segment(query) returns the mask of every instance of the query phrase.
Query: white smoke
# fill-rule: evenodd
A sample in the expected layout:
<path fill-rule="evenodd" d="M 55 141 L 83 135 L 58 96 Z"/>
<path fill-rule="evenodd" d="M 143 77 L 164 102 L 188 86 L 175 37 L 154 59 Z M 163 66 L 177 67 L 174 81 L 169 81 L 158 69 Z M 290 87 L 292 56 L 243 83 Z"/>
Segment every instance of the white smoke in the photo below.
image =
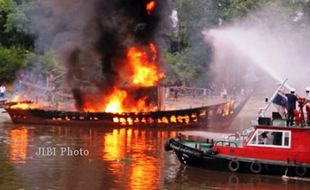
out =
<path fill-rule="evenodd" d="M 288 83 L 293 87 L 302 92 L 305 87 L 310 85 L 310 42 L 309 27 L 308 23 L 304 17 L 304 12 L 297 11 L 293 13 L 282 7 L 274 6 L 269 6 L 257 12 L 250 14 L 245 19 L 237 21 L 229 26 L 221 26 L 218 28 L 210 30 L 205 30 L 203 33 L 207 41 L 212 43 L 214 47 L 214 54 L 213 63 L 215 67 L 226 67 L 231 68 L 235 67 L 236 71 L 243 75 L 253 68 L 258 67 L 271 76 L 277 81 L 282 81 L 288 77 Z M 234 72 L 231 69 L 227 72 Z"/>

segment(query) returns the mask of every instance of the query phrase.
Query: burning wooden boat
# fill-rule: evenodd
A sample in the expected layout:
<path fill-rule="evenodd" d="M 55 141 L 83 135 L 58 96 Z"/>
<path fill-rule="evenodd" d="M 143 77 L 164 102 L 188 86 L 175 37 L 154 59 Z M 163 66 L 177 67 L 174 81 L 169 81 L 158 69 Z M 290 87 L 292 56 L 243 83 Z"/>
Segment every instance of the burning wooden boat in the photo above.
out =
<path fill-rule="evenodd" d="M 220 127 L 229 125 L 237 115 L 248 99 L 246 98 L 239 102 L 237 102 L 232 100 L 222 103 L 209 106 L 187 109 L 163 111 L 137 112 L 124 112 L 120 113 L 104 112 L 88 112 L 68 111 L 46 110 L 32 107 L 33 103 L 28 101 L 20 102 L 10 102 L 6 104 L 5 108 L 14 123 L 19 124 L 31 124 L 54 125 L 67 125 L 74 126 L 78 125 L 87 126 L 137 126 L 160 127 L 207 127 L 212 124 Z"/>
<path fill-rule="evenodd" d="M 85 36 L 85 40 L 91 41 L 90 46 L 73 47 L 61 56 L 65 65 L 66 75 L 61 83 L 75 101 L 75 111 L 68 111 L 69 109 L 48 108 L 37 106 L 32 102 L 26 102 L 14 101 L 6 104 L 5 108 L 14 123 L 29 124 L 57 125 L 110 126 L 161 126 L 165 127 L 194 126 L 206 126 L 212 123 L 216 123 L 227 126 L 234 119 L 248 99 L 244 96 L 241 101 L 231 100 L 210 106 L 205 106 L 194 108 L 164 111 L 161 107 L 163 98 L 159 98 L 164 93 L 158 93 L 158 87 L 165 76 L 161 68 L 160 52 L 155 39 L 158 29 L 167 24 L 159 22 L 167 16 L 161 16 L 160 13 L 168 12 L 166 1 L 135 1 L 133 5 L 123 7 L 122 11 L 118 11 L 120 18 L 128 18 L 131 24 L 125 24 L 121 31 L 116 24 L 101 25 L 107 21 L 102 22 L 97 19 L 90 27 L 97 23 L 96 30 L 89 30 L 95 34 Z M 42 80 L 47 82 L 46 88 L 40 88 L 43 93 L 33 96 L 25 97 L 25 101 L 32 97 L 34 101 L 38 96 L 48 96 L 46 92 L 54 97 L 58 89 L 55 84 L 49 85 L 48 80 Z M 39 87 L 38 85 L 33 85 L 26 81 L 21 83 L 26 92 Z M 114 15 L 114 11 L 110 12 L 105 12 L 99 15 Z M 111 19 L 111 24 L 120 21 Z M 38 81 L 29 76 L 31 82 Z M 46 77 L 52 81 L 53 77 Z M 60 48 L 67 49 L 66 44 L 65 46 Z M 56 88 L 47 88 L 52 86 Z"/>

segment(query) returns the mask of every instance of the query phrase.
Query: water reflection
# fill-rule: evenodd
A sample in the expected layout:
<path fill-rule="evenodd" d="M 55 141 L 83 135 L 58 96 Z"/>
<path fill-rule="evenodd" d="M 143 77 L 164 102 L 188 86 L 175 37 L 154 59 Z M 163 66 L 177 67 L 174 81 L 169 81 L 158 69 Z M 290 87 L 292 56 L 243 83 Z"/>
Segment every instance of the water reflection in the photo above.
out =
<path fill-rule="evenodd" d="M 304 190 L 309 189 L 310 182 L 304 181 L 299 181 L 291 180 L 285 181 L 279 176 L 269 176 L 249 174 L 245 174 L 226 172 L 222 172 L 202 169 L 189 167 L 182 165 L 177 167 L 177 171 L 173 179 L 166 178 L 164 187 L 171 190 L 178 189 L 188 189 L 192 190 L 197 189 L 210 189 L 214 190 L 221 189 L 227 189 L 250 190 L 276 190 L 293 189 Z"/>
<path fill-rule="evenodd" d="M 158 178 L 164 169 L 163 164 L 163 160 L 158 160 L 159 157 L 164 158 L 163 144 L 169 136 L 175 136 L 177 132 L 159 131 L 149 130 L 127 129 L 116 129 L 111 133 L 104 134 L 103 156 L 103 160 L 110 161 L 108 169 L 112 173 L 116 175 L 118 179 L 123 178 L 128 179 L 128 185 L 125 189 L 158 189 L 160 184 Z"/>
<path fill-rule="evenodd" d="M 10 152 L 10 160 L 14 163 L 26 163 L 27 152 L 28 140 L 28 131 L 26 128 L 22 128 L 20 129 L 13 129 L 9 132 L 10 140 L 9 148 Z"/>
<path fill-rule="evenodd" d="M 11 163 L 15 165 L 15 170 L 23 177 L 16 180 L 23 181 L 24 189 L 149 189 L 160 189 L 162 185 L 162 181 L 165 168 L 165 157 L 164 144 L 169 137 L 175 137 L 178 132 L 172 131 L 145 129 L 130 129 L 125 128 L 113 129 L 91 128 L 80 128 L 53 126 L 22 126 L 8 125 L 4 126 L 0 136 L 4 136 L 9 140 L 5 143 Z M 37 156 L 35 153 L 39 147 L 69 147 L 73 149 L 81 148 L 86 149 L 91 153 L 87 156 L 60 156 L 59 154 L 55 156 Z"/>

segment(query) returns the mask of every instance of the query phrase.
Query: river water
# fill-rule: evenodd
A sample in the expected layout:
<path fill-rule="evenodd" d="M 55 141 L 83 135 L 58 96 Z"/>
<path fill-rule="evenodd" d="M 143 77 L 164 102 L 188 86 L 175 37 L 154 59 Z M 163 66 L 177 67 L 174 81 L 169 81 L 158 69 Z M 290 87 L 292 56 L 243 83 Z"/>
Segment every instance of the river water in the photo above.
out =
<path fill-rule="evenodd" d="M 111 189 L 186 189 L 190 190 L 201 189 L 247 189 L 270 189 L 274 190 L 281 189 L 310 189 L 310 182 L 294 180 L 284 180 L 278 176 L 268 176 L 212 171 L 181 165 L 173 153 L 164 151 L 164 144 L 169 137 L 175 137 L 180 131 L 154 130 L 140 128 L 128 129 L 124 128 L 110 129 L 82 127 L 41 126 L 17 125 L 11 124 L 10 120 L 2 119 L 0 126 L 0 149 L 2 154 L 0 158 L 0 189 L 71 189 L 83 190 Z M 248 113 L 257 112 L 257 107 L 250 101 L 233 124 L 225 130 L 221 129 L 220 132 L 234 132 L 248 127 L 253 115 Z M 54 147 L 56 151 L 52 156 L 35 154 L 42 148 Z M 74 151 L 83 150 L 84 155 L 79 152 L 79 156 L 74 156 Z"/>

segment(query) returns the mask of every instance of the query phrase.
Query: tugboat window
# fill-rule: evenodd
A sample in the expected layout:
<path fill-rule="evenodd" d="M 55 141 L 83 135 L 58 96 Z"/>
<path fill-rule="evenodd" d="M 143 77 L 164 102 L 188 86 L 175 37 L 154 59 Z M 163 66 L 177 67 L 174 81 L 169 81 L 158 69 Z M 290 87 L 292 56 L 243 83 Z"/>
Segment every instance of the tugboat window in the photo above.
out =
<path fill-rule="evenodd" d="M 250 140 L 250 144 L 257 144 L 257 135 L 255 133 L 251 141 Z"/>
<path fill-rule="evenodd" d="M 284 146 L 289 146 L 289 136 L 290 136 L 289 132 L 285 132 L 284 135 Z"/>
<path fill-rule="evenodd" d="M 248 144 L 251 146 L 259 146 L 274 147 L 278 147 L 289 148 L 290 146 L 290 131 L 271 130 L 267 129 L 266 130 L 260 129 L 258 129 L 254 134 Z"/>

